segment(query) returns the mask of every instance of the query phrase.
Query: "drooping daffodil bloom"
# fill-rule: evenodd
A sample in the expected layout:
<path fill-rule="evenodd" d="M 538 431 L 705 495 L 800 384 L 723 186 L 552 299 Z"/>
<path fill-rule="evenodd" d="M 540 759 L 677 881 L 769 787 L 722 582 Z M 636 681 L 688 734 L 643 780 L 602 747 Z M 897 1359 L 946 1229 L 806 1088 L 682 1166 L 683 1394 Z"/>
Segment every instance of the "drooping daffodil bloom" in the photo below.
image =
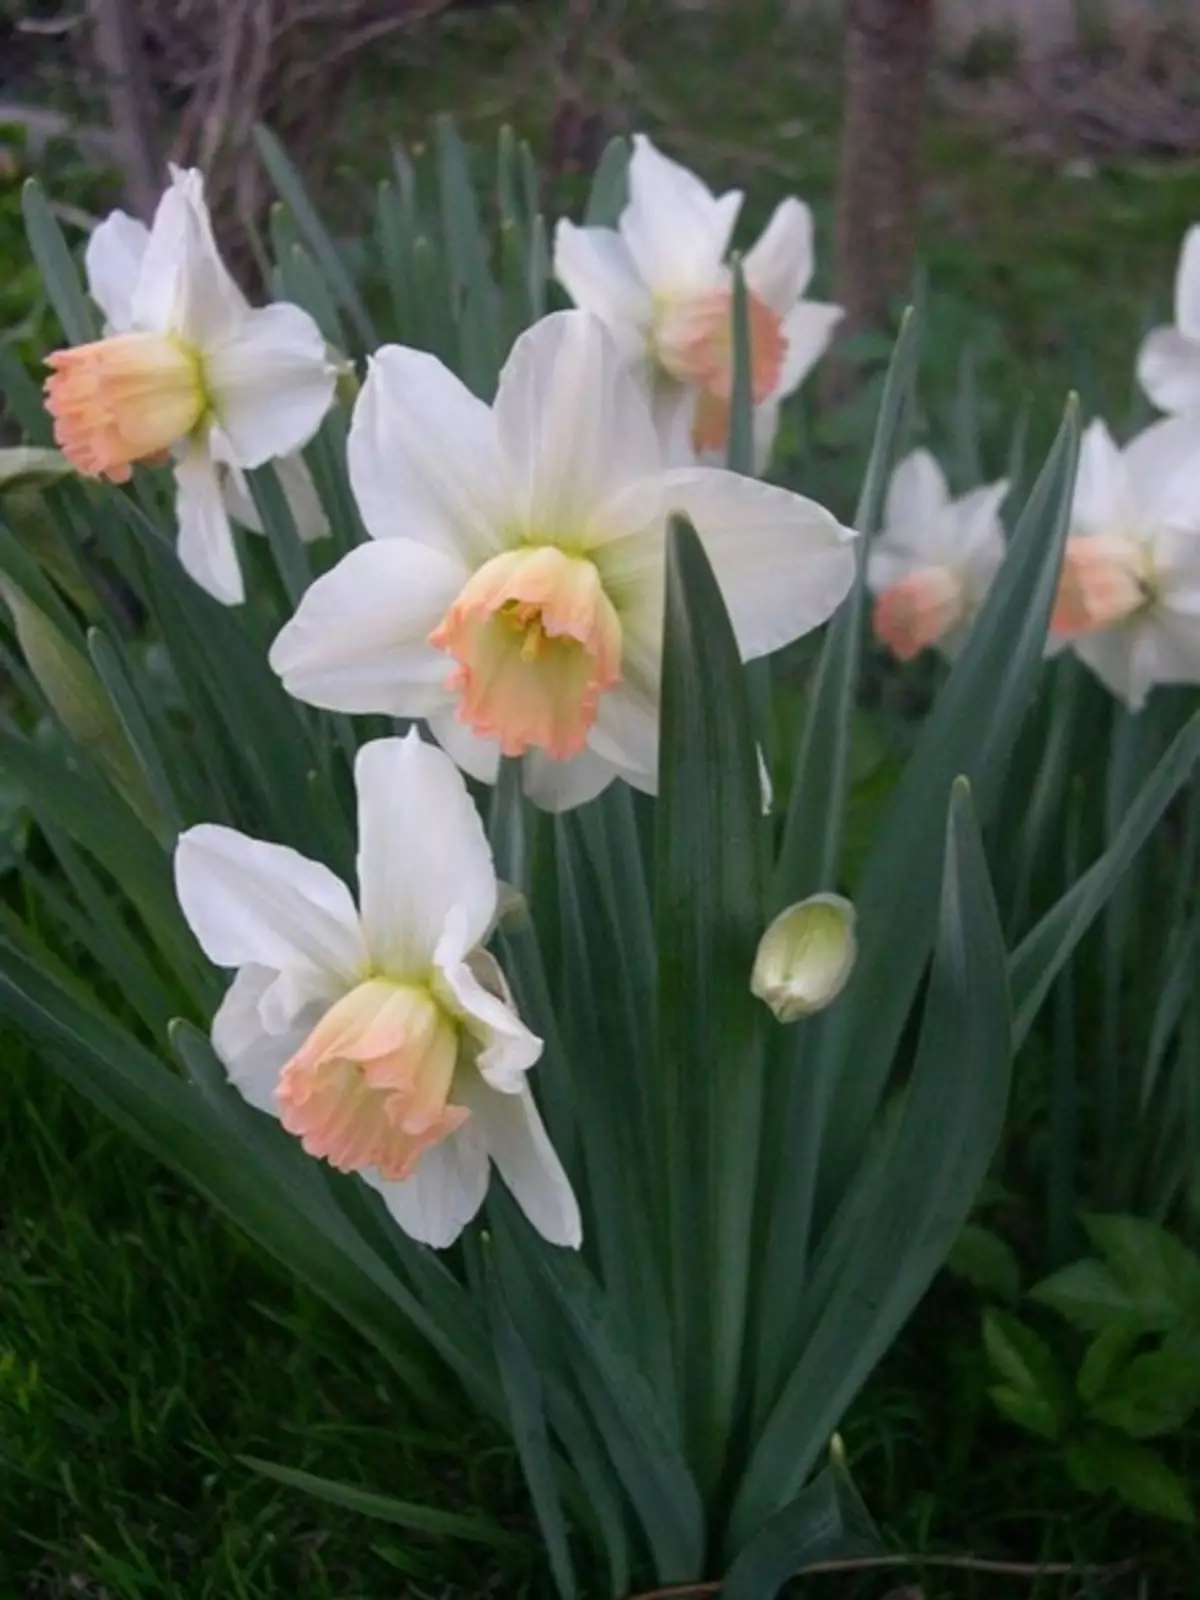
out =
<path fill-rule="evenodd" d="M 651 793 L 657 786 L 657 747 L 667 527 L 673 511 L 690 518 L 714 567 L 744 660 L 770 653 L 825 621 L 845 595 L 853 577 L 852 534 L 820 506 L 797 495 L 716 468 L 667 468 L 644 395 L 600 320 L 576 310 L 546 317 L 516 341 L 490 409 L 431 355 L 393 345 L 374 356 L 352 419 L 348 451 L 350 480 L 371 539 L 313 584 L 271 648 L 270 661 L 291 694 L 321 708 L 419 718 L 467 772 L 495 782 L 501 756 L 524 756 L 527 792 L 547 809 L 566 809 L 596 796 L 616 775 Z"/>
<path fill-rule="evenodd" d="M 1068 644 L 1110 691 L 1134 711 L 1140 709 L 1154 684 L 1200 682 L 1200 417 L 1165 418 L 1141 432 L 1121 450 L 1102 421 L 1092 422 L 1083 437 L 1062 574 L 1051 625 L 1052 647 Z"/>
<path fill-rule="evenodd" d="M 675 455 L 681 443 L 698 457 L 723 459 L 728 437 L 733 378 L 732 273 L 727 258 L 743 195 L 737 190 L 716 197 L 694 173 L 666 157 L 644 135 L 635 135 L 628 171 L 628 200 L 615 230 L 558 222 L 554 245 L 554 274 L 577 306 L 601 317 L 650 385 L 656 420 Z M 810 209 L 795 197 L 780 202 L 762 235 L 744 257 L 757 454 L 761 464 L 769 453 L 781 401 L 794 392 L 827 347 L 842 309 L 804 298 L 813 270 L 813 227 Z"/>
<path fill-rule="evenodd" d="M 175 854 L 175 882 L 183 912 L 210 960 L 237 973 L 213 1021 L 212 1042 L 232 1081 L 251 1105 L 278 1118 L 309 1154 L 362 1177 L 378 1191 L 401 1228 L 413 1238 L 439 1248 L 450 1244 L 482 1206 L 493 1164 L 535 1228 L 553 1244 L 578 1247 L 581 1224 L 575 1198 L 535 1107 L 526 1079 L 543 1046 L 517 1015 L 499 967 L 483 947 L 497 912 L 498 888 L 485 832 L 458 771 L 444 753 L 413 735 L 368 743 L 357 756 L 359 901 L 329 869 L 277 844 L 256 840 L 227 827 L 200 825 L 183 832 Z"/>
<path fill-rule="evenodd" d="M 953 500 L 940 467 L 929 451 L 921 449 L 905 457 L 894 470 L 885 501 L 883 525 L 868 554 L 868 586 L 876 598 L 872 623 L 877 637 L 899 661 L 907 662 L 931 645 L 950 660 L 958 653 L 1004 556 L 1005 542 L 999 511 L 1008 490 L 1007 481 L 998 481 Z"/>
<path fill-rule="evenodd" d="M 1162 411 L 1172 413 L 1200 412 L 1200 225 L 1193 225 L 1186 234 L 1178 263 L 1174 291 L 1174 325 L 1155 328 L 1146 337 L 1138 354 L 1137 371 L 1139 383 L 1152 403 Z"/>
<path fill-rule="evenodd" d="M 219 257 L 198 171 L 175 169 L 150 228 L 116 211 L 95 229 L 85 254 L 90 293 L 107 317 L 104 338 L 52 353 L 45 390 L 58 444 L 79 472 L 126 482 L 136 462 L 174 461 L 179 558 L 190 575 L 218 600 L 234 605 L 245 597 L 228 512 L 253 528 L 258 523 L 242 472 L 292 455 L 313 437 L 333 398 L 338 372 L 315 322 L 303 309 L 283 302 L 252 309 Z M 323 519 L 301 463 L 291 463 L 282 476 L 303 534 L 324 532 Z"/>
<path fill-rule="evenodd" d="M 837 894 L 820 893 L 786 908 L 774 918 L 760 940 L 751 976 L 751 991 L 768 1005 L 781 1023 L 790 1023 L 826 1008 L 845 988 L 857 959 L 856 914 L 852 903 Z"/>

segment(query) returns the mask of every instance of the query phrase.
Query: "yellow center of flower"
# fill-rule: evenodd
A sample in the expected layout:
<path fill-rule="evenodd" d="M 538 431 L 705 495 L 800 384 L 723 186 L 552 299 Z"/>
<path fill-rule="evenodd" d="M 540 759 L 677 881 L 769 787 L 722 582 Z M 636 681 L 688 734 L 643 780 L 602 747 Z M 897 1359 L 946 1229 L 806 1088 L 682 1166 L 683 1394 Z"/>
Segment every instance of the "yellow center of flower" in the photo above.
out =
<path fill-rule="evenodd" d="M 906 663 L 923 649 L 937 642 L 965 619 L 968 602 L 966 587 L 960 575 L 946 567 L 934 566 L 913 572 L 884 591 L 876 603 L 872 619 L 875 633 L 897 659 Z"/>
<path fill-rule="evenodd" d="M 374 1167 L 385 1180 L 402 1181 L 411 1176 L 421 1155 L 461 1126 L 470 1113 L 449 1101 L 461 1041 L 455 1021 L 426 987 L 378 978 L 366 979 L 329 1009 L 282 1071 L 274 1096 L 282 1125 L 300 1140 L 305 1151 L 346 1173 Z"/>
<path fill-rule="evenodd" d="M 45 384 L 46 406 L 54 420 L 55 441 L 79 472 L 120 482 L 128 480 L 133 463 L 157 458 L 194 431 L 208 408 L 200 354 L 167 335 L 137 331 L 54 352 L 46 360 L 52 371 Z"/>
<path fill-rule="evenodd" d="M 722 449 L 728 440 L 734 362 L 731 290 L 723 289 L 664 301 L 655 323 L 655 348 L 659 362 L 670 377 L 699 390 L 692 428 L 692 444 L 697 451 Z M 779 316 L 756 295 L 747 293 L 752 401 L 757 406 L 772 396 L 780 381 L 788 343 Z"/>
<path fill-rule="evenodd" d="M 1068 538 L 1050 630 L 1055 637 L 1077 637 L 1108 628 L 1122 621 L 1153 601 L 1153 578 L 1146 550 L 1135 540 L 1118 534 Z"/>
<path fill-rule="evenodd" d="M 505 756 L 518 756 L 533 747 L 557 759 L 569 759 L 584 749 L 600 696 L 620 679 L 621 625 L 593 562 L 548 544 L 502 553 L 485 564 L 471 578 L 430 637 L 431 643 L 450 654 L 459 664 L 449 686 L 459 693 L 458 718 L 484 737 L 498 740 Z"/>

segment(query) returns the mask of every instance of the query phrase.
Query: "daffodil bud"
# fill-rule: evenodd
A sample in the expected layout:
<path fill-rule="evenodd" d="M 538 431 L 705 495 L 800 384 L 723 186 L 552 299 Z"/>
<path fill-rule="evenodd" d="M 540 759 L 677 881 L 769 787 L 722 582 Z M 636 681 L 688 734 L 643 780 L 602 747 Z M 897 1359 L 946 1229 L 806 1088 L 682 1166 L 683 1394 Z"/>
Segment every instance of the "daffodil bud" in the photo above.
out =
<path fill-rule="evenodd" d="M 29 670 L 67 731 L 86 750 L 119 729 L 112 707 L 90 662 L 60 632 L 50 619 L 7 579 L 0 579 L 0 594 L 12 615 L 14 630 Z"/>
<path fill-rule="evenodd" d="M 106 770 L 128 803 L 153 832 L 162 822 L 111 702 L 92 663 L 16 585 L 6 578 L 0 578 L 0 596 L 11 614 L 15 634 L 28 669 L 61 723 L 73 740 Z"/>
<path fill-rule="evenodd" d="M 844 988 L 856 960 L 855 910 L 849 901 L 835 894 L 817 894 L 787 908 L 772 921 L 760 941 L 751 978 L 751 991 L 770 1007 L 780 1022 L 789 1023 L 818 1011 L 830 1004 Z"/>

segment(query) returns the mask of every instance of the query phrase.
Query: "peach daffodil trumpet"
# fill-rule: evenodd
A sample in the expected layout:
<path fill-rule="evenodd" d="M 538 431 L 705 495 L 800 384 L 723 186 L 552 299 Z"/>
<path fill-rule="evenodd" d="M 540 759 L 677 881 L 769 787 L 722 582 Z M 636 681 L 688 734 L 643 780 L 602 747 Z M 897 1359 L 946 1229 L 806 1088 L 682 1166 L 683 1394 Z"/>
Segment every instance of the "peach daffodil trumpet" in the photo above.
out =
<path fill-rule="evenodd" d="M 369 743 L 357 756 L 359 902 L 329 869 L 290 850 L 220 826 L 198 825 L 182 834 L 175 853 L 175 885 L 184 914 L 210 960 L 237 972 L 211 1027 L 213 1045 L 234 1084 L 251 1105 L 276 1117 L 311 1155 L 374 1186 L 405 1233 L 437 1248 L 450 1244 L 480 1209 L 493 1165 L 533 1225 L 551 1243 L 577 1248 L 581 1223 L 573 1192 L 545 1131 L 526 1080 L 543 1047 L 518 1016 L 498 964 L 483 947 L 498 913 L 498 886 L 481 821 L 451 760 L 415 734 Z"/>
<path fill-rule="evenodd" d="M 883 526 L 868 555 L 868 584 L 875 598 L 873 625 L 876 636 L 899 661 L 906 662 L 930 646 L 951 659 L 961 650 L 970 626 L 1004 557 L 1004 535 L 998 512 L 1009 486 L 1002 480 L 952 500 L 942 470 L 927 450 L 916 450 L 899 463 L 893 472 L 885 502 Z"/>
<path fill-rule="evenodd" d="M 604 319 L 622 351 L 648 382 L 657 422 L 674 455 L 722 459 L 728 440 L 733 373 L 731 325 L 733 277 L 727 258 L 742 199 L 740 190 L 715 196 L 694 173 L 663 155 L 645 135 L 635 135 L 628 173 L 629 197 L 615 230 L 560 221 L 555 233 L 554 273 L 576 305 Z M 804 298 L 813 270 L 812 218 L 807 206 L 791 196 L 780 203 L 760 238 L 744 257 L 756 447 L 760 462 L 770 453 L 780 403 L 798 387 L 827 346 L 842 313 L 839 307 Z"/>
<path fill-rule="evenodd" d="M 1152 424 L 1120 450 L 1102 420 L 1093 422 L 1084 433 L 1062 572 L 1051 624 L 1051 651 L 1067 645 L 1130 710 L 1139 711 L 1155 683 L 1200 683 L 1200 416 L 1178 416 Z"/>
<path fill-rule="evenodd" d="M 228 514 L 254 527 L 258 522 L 244 482 L 244 470 L 293 456 L 315 433 L 333 398 L 338 370 L 313 319 L 297 306 L 281 303 L 251 309 L 217 252 L 198 171 L 175 169 L 150 228 L 118 211 L 98 226 L 90 240 L 85 260 L 91 294 L 106 315 L 105 337 L 51 354 L 45 392 L 59 446 L 79 472 L 125 483 L 136 464 L 172 461 L 176 478 L 179 557 L 191 576 L 223 603 L 239 603 L 245 596 Z M 283 480 L 302 534 L 324 532 L 323 519 L 301 462 L 283 459 Z"/>
<path fill-rule="evenodd" d="M 645 397 L 600 320 L 577 310 L 547 317 L 520 337 L 505 367 L 492 408 L 479 401 L 431 355 L 392 346 L 375 355 L 353 416 L 348 453 L 352 485 L 371 539 L 313 584 L 272 647 L 270 660 L 291 694 L 321 708 L 425 719 L 436 740 L 474 777 L 493 783 L 502 756 L 525 757 L 525 787 L 536 803 L 559 811 L 591 799 L 618 775 L 644 790 L 655 790 L 667 527 L 672 512 L 687 516 L 698 532 L 723 593 L 744 660 L 772 652 L 824 621 L 847 593 L 853 574 L 852 536 L 825 509 L 795 494 L 715 468 L 667 468 Z"/>

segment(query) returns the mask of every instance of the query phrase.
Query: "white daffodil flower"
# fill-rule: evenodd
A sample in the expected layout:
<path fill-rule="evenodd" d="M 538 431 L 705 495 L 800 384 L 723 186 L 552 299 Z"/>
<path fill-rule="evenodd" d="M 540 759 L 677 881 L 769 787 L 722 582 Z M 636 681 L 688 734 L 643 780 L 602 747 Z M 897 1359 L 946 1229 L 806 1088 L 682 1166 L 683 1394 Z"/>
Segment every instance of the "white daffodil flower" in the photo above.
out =
<path fill-rule="evenodd" d="M 291 694 L 320 708 L 420 718 L 466 772 L 495 782 L 501 755 L 526 755 L 526 786 L 536 803 L 560 811 L 595 797 L 617 775 L 650 792 L 655 791 L 667 525 L 672 511 L 688 516 L 703 542 L 725 599 L 744 660 L 772 652 L 826 620 L 849 589 L 853 573 L 852 534 L 819 505 L 786 491 L 715 468 L 667 469 L 644 395 L 599 320 L 577 310 L 546 317 L 516 341 L 490 409 L 430 354 L 392 346 L 374 356 L 354 413 L 348 447 L 349 477 L 371 539 L 311 586 L 272 647 L 269 660 Z"/>
<path fill-rule="evenodd" d="M 450 1244 L 481 1208 L 493 1163 L 534 1227 L 553 1244 L 578 1247 L 581 1221 L 571 1188 L 544 1129 L 525 1078 L 543 1048 L 517 1015 L 498 965 L 482 947 L 498 910 L 498 889 L 490 847 L 461 777 L 445 754 L 414 735 L 368 743 L 357 757 L 359 905 L 333 872 L 293 851 L 220 826 L 197 825 L 180 836 L 175 855 L 175 885 L 184 914 L 210 960 L 237 973 L 212 1025 L 213 1044 L 232 1081 L 250 1104 L 277 1117 L 308 1153 L 371 1183 L 405 1233 L 437 1248 Z"/>
<path fill-rule="evenodd" d="M 1005 554 L 1005 540 L 998 510 L 1008 491 L 1008 481 L 999 481 L 952 500 L 941 468 L 927 450 L 916 450 L 897 464 L 889 484 L 881 531 L 869 549 L 867 575 L 869 588 L 876 598 L 872 625 L 877 636 L 897 659 L 906 662 L 931 645 L 950 660 L 958 653 Z"/>
<path fill-rule="evenodd" d="M 1186 233 L 1177 268 L 1174 296 L 1175 325 L 1154 329 L 1145 338 L 1137 359 L 1137 376 L 1143 390 L 1154 405 L 1164 412 L 1181 413 L 1200 411 L 1200 225 L 1194 225 Z"/>
<path fill-rule="evenodd" d="M 85 258 L 90 292 L 108 319 L 105 338 L 51 354 L 45 390 L 57 442 L 78 471 L 124 483 L 136 462 L 174 458 L 180 559 L 191 576 L 219 601 L 236 605 L 245 596 L 228 517 L 230 511 L 251 528 L 259 525 L 241 473 L 272 460 L 282 461 L 283 482 L 303 533 L 324 531 L 303 463 L 286 461 L 314 435 L 333 398 L 337 373 L 315 321 L 299 307 L 281 302 L 253 310 L 228 273 L 216 249 L 199 171 L 172 169 L 172 186 L 163 194 L 150 229 L 119 211 L 94 230 Z"/>
<path fill-rule="evenodd" d="M 1115 696 L 1137 712 L 1156 683 L 1200 683 L 1200 417 L 1172 417 L 1151 425 L 1120 450 L 1103 421 L 1093 422 L 1084 432 L 1060 586 L 1051 625 L 1051 649 L 1067 643 Z"/>
<path fill-rule="evenodd" d="M 628 174 L 629 198 L 616 230 L 558 222 L 554 245 L 554 274 L 578 307 L 593 312 L 609 326 L 622 351 L 650 383 L 656 422 L 675 457 L 681 442 L 699 458 L 723 458 L 728 438 L 733 376 L 731 324 L 732 274 L 726 259 L 743 196 L 736 190 L 717 197 L 691 171 L 665 157 L 644 135 L 635 135 Z M 769 454 L 781 401 L 795 391 L 828 345 L 842 309 L 803 298 L 813 272 L 813 228 L 810 209 L 794 197 L 783 200 L 743 264 L 747 292 L 756 447 L 761 465 Z"/>

